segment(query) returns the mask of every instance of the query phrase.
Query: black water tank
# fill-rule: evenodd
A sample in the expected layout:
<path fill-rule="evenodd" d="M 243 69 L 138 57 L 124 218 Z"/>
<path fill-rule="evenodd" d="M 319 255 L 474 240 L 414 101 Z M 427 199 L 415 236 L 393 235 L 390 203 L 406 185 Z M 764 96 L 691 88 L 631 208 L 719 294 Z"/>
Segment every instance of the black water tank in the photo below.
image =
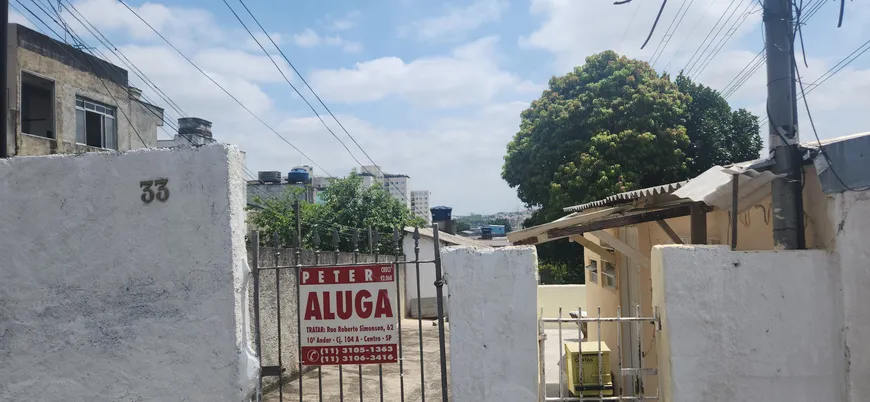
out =
<path fill-rule="evenodd" d="M 277 171 L 259 171 L 258 174 L 258 181 L 265 183 L 271 183 L 275 184 L 277 183 L 281 183 L 282 178 L 281 172 Z"/>
<path fill-rule="evenodd" d="M 452 208 L 445 206 L 437 206 L 430 209 L 432 217 L 432 222 L 437 222 L 450 221 L 452 218 Z"/>

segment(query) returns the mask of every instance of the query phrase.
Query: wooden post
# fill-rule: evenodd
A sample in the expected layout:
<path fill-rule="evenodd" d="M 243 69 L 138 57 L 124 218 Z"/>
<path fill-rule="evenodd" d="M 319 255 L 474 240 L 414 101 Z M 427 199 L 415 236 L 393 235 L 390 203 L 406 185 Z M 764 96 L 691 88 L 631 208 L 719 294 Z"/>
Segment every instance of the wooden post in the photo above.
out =
<path fill-rule="evenodd" d="M 690 221 L 691 231 L 691 244 L 700 244 L 707 245 L 707 233 L 706 210 L 703 203 L 698 202 L 691 205 Z"/>

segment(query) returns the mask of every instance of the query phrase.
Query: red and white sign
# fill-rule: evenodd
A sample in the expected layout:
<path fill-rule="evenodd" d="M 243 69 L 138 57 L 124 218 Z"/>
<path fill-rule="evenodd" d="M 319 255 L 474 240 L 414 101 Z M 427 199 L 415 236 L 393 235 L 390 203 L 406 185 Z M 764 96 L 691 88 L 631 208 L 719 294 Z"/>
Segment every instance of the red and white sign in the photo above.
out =
<path fill-rule="evenodd" d="M 300 301 L 302 364 L 307 365 L 373 364 L 394 363 L 398 361 L 398 342 L 396 301 L 397 295 L 395 269 L 392 264 L 374 264 L 361 266 L 325 267 L 303 268 L 300 277 Z"/>

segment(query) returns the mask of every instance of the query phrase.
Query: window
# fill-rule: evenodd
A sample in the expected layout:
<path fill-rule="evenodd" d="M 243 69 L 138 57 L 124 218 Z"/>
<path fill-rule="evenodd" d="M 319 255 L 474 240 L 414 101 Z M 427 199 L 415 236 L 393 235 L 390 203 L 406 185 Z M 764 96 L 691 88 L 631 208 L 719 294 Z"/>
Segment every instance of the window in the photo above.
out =
<path fill-rule="evenodd" d="M 594 283 L 598 283 L 598 261 L 596 260 L 590 260 L 590 264 L 585 267 L 585 268 L 589 273 L 589 282 Z"/>
<path fill-rule="evenodd" d="M 76 142 L 90 146 L 117 150 L 116 109 L 115 107 L 105 105 L 79 97 L 76 97 Z"/>
<path fill-rule="evenodd" d="M 22 71 L 21 84 L 21 132 L 32 135 L 48 138 L 54 138 L 54 83 L 50 81 Z"/>
<path fill-rule="evenodd" d="M 603 280 L 605 286 L 611 288 L 615 289 L 617 286 L 616 269 L 615 265 L 608 262 L 604 262 L 604 268 L 602 272 Z"/>

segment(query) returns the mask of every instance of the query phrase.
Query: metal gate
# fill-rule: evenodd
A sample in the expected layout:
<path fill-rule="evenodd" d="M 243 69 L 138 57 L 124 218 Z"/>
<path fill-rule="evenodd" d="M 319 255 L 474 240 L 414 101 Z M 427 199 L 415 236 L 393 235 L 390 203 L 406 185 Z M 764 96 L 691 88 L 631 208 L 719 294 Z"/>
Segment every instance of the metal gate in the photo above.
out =
<path fill-rule="evenodd" d="M 273 240 L 271 249 L 267 249 L 257 231 L 252 232 L 250 238 L 253 272 L 253 329 L 255 348 L 261 364 L 255 401 L 416 401 L 435 400 L 448 401 L 447 349 L 441 265 L 437 224 L 433 225 L 434 259 L 421 260 L 419 228 L 412 231 L 396 229 L 390 234 L 381 234 L 376 231 L 345 228 L 320 229 L 315 227 L 305 234 L 300 228 L 298 206 L 296 223 L 293 233 L 293 248 L 282 250 L 276 236 Z M 370 270 L 379 268 L 393 276 L 382 275 L 379 285 L 395 292 L 388 302 L 393 309 L 398 337 L 394 345 L 360 346 L 333 343 L 330 347 L 308 347 L 303 357 L 303 341 L 321 341 L 317 336 L 303 336 L 302 298 L 312 294 L 303 288 L 313 276 L 324 278 L 323 271 L 329 270 L 329 275 L 354 277 L 353 271 L 369 279 Z M 425 273 L 434 271 L 436 299 L 436 316 L 424 320 L 421 299 L 421 272 Z M 416 320 L 403 320 L 407 306 L 404 299 L 405 294 L 416 297 Z M 413 236 L 413 259 L 405 258 L 402 246 L 407 235 Z M 337 336 L 333 338 L 321 338 L 326 342 L 345 339 L 381 339 L 385 337 Z M 415 274 L 414 289 L 409 289 L 405 283 L 409 269 Z M 360 253 L 360 233 L 365 235 L 364 247 L 372 254 Z M 312 250 L 302 250 L 303 235 L 313 245 Z M 352 252 L 339 252 L 340 245 L 351 246 Z M 335 307 L 340 309 L 340 296 L 336 294 Z M 305 330 L 320 330 L 324 328 L 306 326 Z M 346 364 L 324 365 L 323 361 Z M 321 236 L 332 238 L 323 243 Z M 331 303 L 324 295 L 323 304 Z M 316 358 L 319 364 L 308 364 Z M 334 333 L 337 327 L 326 328 Z M 392 253 L 380 253 L 387 248 Z M 342 355 L 325 356 L 334 352 Z M 357 309 L 361 303 L 357 295 Z M 386 330 L 396 330 L 388 325 Z"/>
<path fill-rule="evenodd" d="M 543 308 L 538 322 L 539 336 L 540 382 L 539 401 L 616 401 L 659 400 L 657 381 L 647 382 L 644 377 L 657 377 L 658 369 L 645 367 L 645 361 L 653 360 L 650 355 L 654 348 L 655 336 L 661 330 L 658 311 L 654 308 L 652 316 L 644 317 L 640 305 L 635 305 L 632 315 L 623 316 L 621 307 L 616 307 L 616 317 L 601 317 L 601 307 L 597 308 L 597 316 L 593 317 L 581 308 L 576 311 L 569 312 L 570 317 L 564 317 L 560 306 L 558 318 L 547 318 L 543 316 Z M 558 363 L 549 367 L 559 372 L 548 375 L 547 362 L 553 359 L 546 351 L 547 342 L 558 348 L 557 357 Z M 567 345 L 574 345 L 582 362 L 568 363 Z M 602 332 L 609 332 L 616 340 L 616 350 L 609 350 L 604 340 L 607 336 Z M 557 323 L 557 329 L 545 330 L 545 323 Z M 627 347 L 622 342 L 631 337 L 634 347 Z M 644 332 L 652 332 L 651 339 L 645 342 Z M 617 367 L 611 367 L 610 360 L 615 360 Z M 575 381 L 568 378 L 569 369 Z M 563 324 L 570 324 L 570 328 L 563 328 Z M 590 372 L 584 373 L 584 364 Z M 549 336 L 556 338 L 548 341 Z M 590 381 L 584 384 L 584 378 Z M 592 333 L 588 330 L 591 325 Z"/>

